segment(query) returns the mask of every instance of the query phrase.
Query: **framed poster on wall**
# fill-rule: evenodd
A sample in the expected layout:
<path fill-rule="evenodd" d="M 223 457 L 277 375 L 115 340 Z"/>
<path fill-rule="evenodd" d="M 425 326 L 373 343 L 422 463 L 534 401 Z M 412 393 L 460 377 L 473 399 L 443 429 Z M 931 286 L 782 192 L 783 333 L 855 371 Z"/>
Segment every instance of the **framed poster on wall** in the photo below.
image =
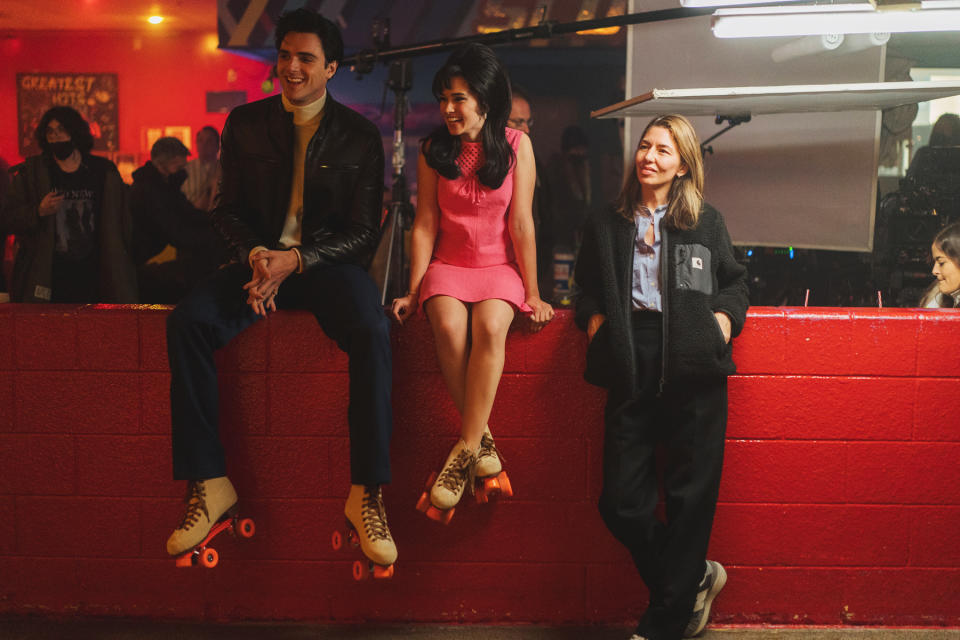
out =
<path fill-rule="evenodd" d="M 17 73 L 18 129 L 19 152 L 22 157 L 38 154 L 40 150 L 33 136 L 42 116 L 50 108 L 56 106 L 66 106 L 74 108 L 89 122 L 94 140 L 93 151 L 115 151 L 118 147 L 117 73 Z"/>

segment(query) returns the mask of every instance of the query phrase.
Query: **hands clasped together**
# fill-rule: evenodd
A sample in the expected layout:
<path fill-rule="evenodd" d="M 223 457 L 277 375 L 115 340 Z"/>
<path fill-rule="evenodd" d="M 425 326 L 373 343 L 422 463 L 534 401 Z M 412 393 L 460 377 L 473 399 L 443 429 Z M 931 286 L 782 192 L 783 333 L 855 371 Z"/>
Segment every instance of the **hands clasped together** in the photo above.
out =
<path fill-rule="evenodd" d="M 250 281 L 242 287 L 248 293 L 247 304 L 259 315 L 266 316 L 268 311 L 276 311 L 276 298 L 280 285 L 290 274 L 298 270 L 300 263 L 297 253 L 294 249 L 288 250 L 262 250 L 250 256 L 250 265 L 252 269 L 252 276 Z"/>

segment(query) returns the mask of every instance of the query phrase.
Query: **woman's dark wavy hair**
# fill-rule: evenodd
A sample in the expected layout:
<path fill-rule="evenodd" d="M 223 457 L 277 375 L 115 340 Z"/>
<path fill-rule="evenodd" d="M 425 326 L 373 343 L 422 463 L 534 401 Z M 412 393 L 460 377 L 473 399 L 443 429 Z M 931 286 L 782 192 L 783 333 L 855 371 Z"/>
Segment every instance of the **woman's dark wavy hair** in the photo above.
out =
<path fill-rule="evenodd" d="M 275 42 L 278 52 L 285 36 L 291 32 L 316 34 L 320 40 L 326 63 L 338 62 L 343 58 L 344 46 L 340 31 L 336 24 L 315 11 L 302 7 L 295 10 L 283 13 L 278 20 L 275 29 Z"/>
<path fill-rule="evenodd" d="M 434 77 L 432 88 L 433 93 L 439 102 L 454 77 L 462 77 L 477 101 L 480 114 L 486 116 L 480 135 L 485 163 L 477 171 L 479 182 L 492 190 L 500 187 L 515 160 L 514 151 L 506 140 L 505 131 L 512 104 L 511 88 L 508 74 L 490 48 L 477 42 L 461 46 L 455 50 Z M 441 125 L 420 143 L 428 165 L 440 175 L 451 180 L 461 176 L 456 160 L 461 150 L 461 137 L 451 135 L 445 125 Z"/>
<path fill-rule="evenodd" d="M 46 139 L 46 131 L 50 121 L 55 120 L 68 132 L 72 141 L 81 154 L 85 155 L 89 153 L 93 146 L 93 139 L 88 122 L 73 107 L 59 106 L 47 110 L 43 115 L 35 131 L 35 138 L 44 154 L 50 154 L 49 144 Z"/>

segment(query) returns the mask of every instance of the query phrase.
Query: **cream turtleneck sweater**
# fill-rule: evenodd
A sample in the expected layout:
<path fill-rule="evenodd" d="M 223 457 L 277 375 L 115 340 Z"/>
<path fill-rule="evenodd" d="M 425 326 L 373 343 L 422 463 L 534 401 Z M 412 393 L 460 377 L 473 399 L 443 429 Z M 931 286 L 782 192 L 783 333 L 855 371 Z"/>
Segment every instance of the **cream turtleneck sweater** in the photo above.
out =
<path fill-rule="evenodd" d="M 282 96 L 282 102 L 285 110 L 292 113 L 295 130 L 293 152 L 293 170 L 290 201 L 285 223 L 279 242 L 282 247 L 287 248 L 301 245 L 305 159 L 308 145 L 318 128 L 323 115 L 327 95 L 325 91 L 322 97 L 308 105 L 298 106 L 289 102 L 286 96 Z"/>
<path fill-rule="evenodd" d="M 307 105 L 301 106 L 292 104 L 286 97 L 281 94 L 282 103 L 285 110 L 293 114 L 294 129 L 293 170 L 290 199 L 284 227 L 278 244 L 285 249 L 301 245 L 302 230 L 304 177 L 306 153 L 310 141 L 317 130 L 323 115 L 327 95 L 325 91 L 322 97 Z M 268 249 L 264 246 L 257 246 L 248 253 L 248 260 L 256 253 Z"/>

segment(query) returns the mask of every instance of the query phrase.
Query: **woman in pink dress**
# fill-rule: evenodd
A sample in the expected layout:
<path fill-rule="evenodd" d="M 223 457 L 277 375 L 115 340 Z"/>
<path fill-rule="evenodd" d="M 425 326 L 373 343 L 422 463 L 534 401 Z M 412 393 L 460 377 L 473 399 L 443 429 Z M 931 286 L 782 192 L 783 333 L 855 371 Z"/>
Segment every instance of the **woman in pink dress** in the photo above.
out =
<path fill-rule="evenodd" d="M 448 522 L 466 487 L 473 489 L 473 477 L 506 480 L 487 424 L 503 368 L 506 335 L 517 311 L 528 314 L 536 331 L 553 318 L 553 307 L 541 300 L 538 293 L 532 202 L 535 180 L 534 154 L 528 136 L 505 126 L 512 105 L 508 75 L 490 48 L 472 43 L 455 50 L 434 78 L 433 87 L 445 122 L 422 142 L 418 165 L 418 205 L 412 233 L 409 289 L 406 295 L 393 301 L 392 314 L 400 323 L 422 304 L 433 329 L 441 371 L 461 419 L 461 435 L 418 508 L 434 519 Z M 508 479 L 502 491 L 510 494 Z"/>

